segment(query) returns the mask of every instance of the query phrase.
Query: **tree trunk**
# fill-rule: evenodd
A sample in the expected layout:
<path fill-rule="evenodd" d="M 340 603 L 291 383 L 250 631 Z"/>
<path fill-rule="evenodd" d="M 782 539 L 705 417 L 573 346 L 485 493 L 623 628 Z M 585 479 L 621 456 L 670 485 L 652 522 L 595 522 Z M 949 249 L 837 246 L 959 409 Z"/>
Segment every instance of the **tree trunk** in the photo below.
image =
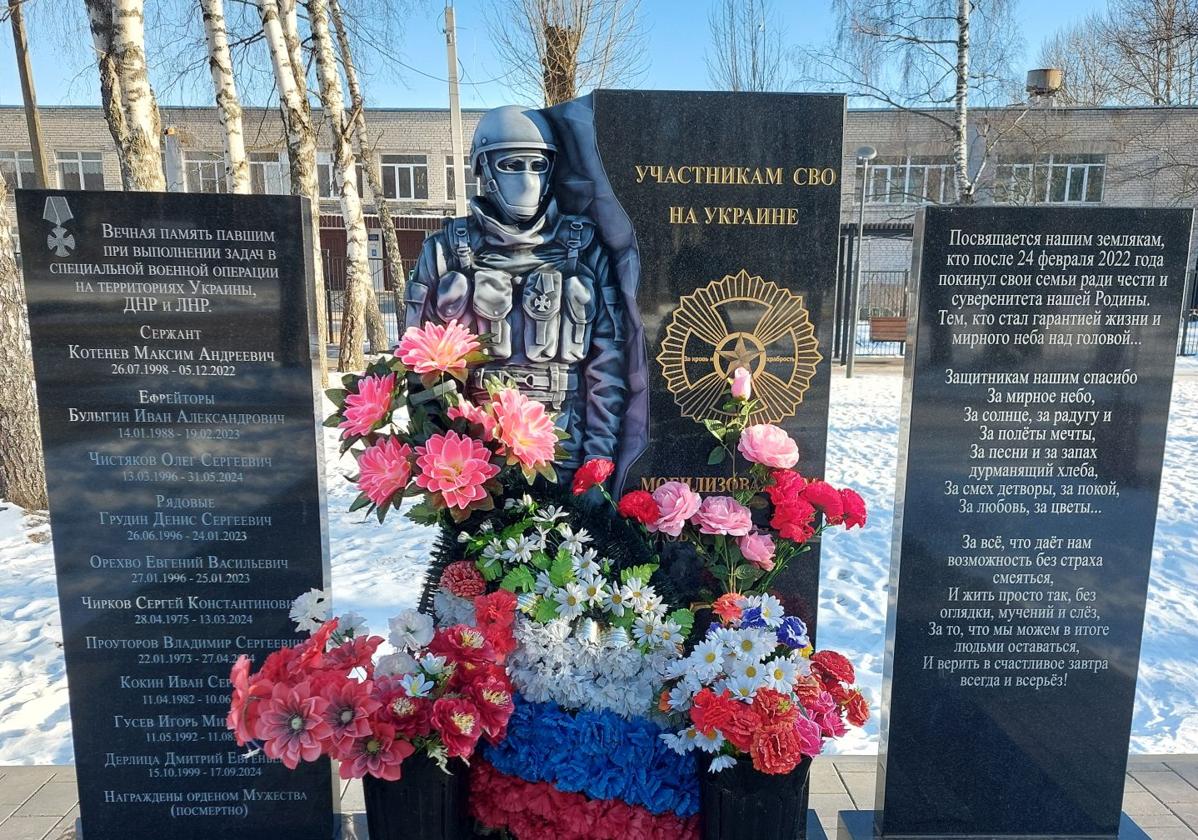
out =
<path fill-rule="evenodd" d="M 258 6 L 279 92 L 282 120 L 286 131 L 292 194 L 310 198 L 312 215 L 312 236 L 316 330 L 321 339 L 318 363 L 322 381 L 327 381 L 327 354 L 325 350 L 328 339 L 327 305 L 319 233 L 319 188 L 316 170 L 316 136 L 307 99 L 307 89 L 302 66 L 293 66 L 289 44 L 294 41 L 298 52 L 298 31 L 287 31 L 288 15 L 282 12 L 277 0 L 257 0 Z"/>
<path fill-rule="evenodd" d="M 117 150 L 123 188 L 127 190 L 133 189 L 133 176 L 128 158 L 121 151 L 128 143 L 128 132 L 125 120 L 121 82 L 112 48 L 114 33 L 114 15 L 113 0 L 84 0 L 87 9 L 99 73 L 103 111 Z"/>
<path fill-rule="evenodd" d="M 38 423 L 32 364 L 27 336 L 27 316 L 24 292 L 13 254 L 11 230 L 8 213 L 0 211 L 0 388 L 5 397 L 0 403 L 0 496 L 26 509 L 44 509 L 48 507 L 40 431 Z M 0 209 L 7 206 L 8 198 L 6 182 L 0 177 Z"/>
<path fill-rule="evenodd" d="M 338 43 L 354 116 L 355 138 L 358 158 L 362 161 L 368 191 L 379 218 L 384 247 L 384 253 L 397 301 L 403 301 L 406 281 L 394 222 L 373 161 L 373 153 L 368 142 L 365 117 L 365 104 L 342 15 L 340 0 L 328 0 Z M 399 333 L 403 332 L 403 322 L 399 320 L 402 309 L 396 308 Z"/>
<path fill-rule="evenodd" d="M 241 106 L 235 85 L 224 14 L 223 0 L 200 0 L 209 54 L 209 64 L 212 77 L 218 116 L 224 130 L 226 175 L 232 192 L 240 194 L 251 193 L 251 182 L 245 147 Z"/>
<path fill-rule="evenodd" d="M 35 181 L 34 188 L 51 188 L 50 171 L 47 158 L 29 55 L 27 35 L 24 24 L 22 8 L 22 0 L 8 0 L 8 5 L 16 60 L 19 71 L 23 102 L 34 167 Z"/>
<path fill-rule="evenodd" d="M 363 347 L 365 342 L 366 296 L 372 285 L 367 248 L 367 235 L 361 201 L 356 184 L 356 160 L 351 141 L 353 127 L 346 117 L 340 76 L 331 37 L 326 0 L 306 0 L 316 60 L 322 107 L 332 133 L 334 165 L 346 235 L 346 291 L 341 323 L 339 368 L 342 372 L 362 370 L 365 366 Z"/>
<path fill-rule="evenodd" d="M 390 343 L 380 306 L 377 293 L 373 284 L 373 272 L 371 272 L 371 280 L 367 285 L 365 299 L 365 311 L 366 327 L 369 351 L 373 354 L 383 353 L 390 349 Z"/>
<path fill-rule="evenodd" d="M 121 84 L 126 132 L 126 143 L 120 153 L 127 158 L 131 180 L 125 189 L 160 191 L 167 190 L 161 152 L 161 125 L 155 97 L 148 77 L 145 50 L 143 0 L 116 0 L 114 6 L 112 52 Z"/>
<path fill-rule="evenodd" d="M 969 77 L 970 23 L 971 0 L 958 0 L 956 83 L 954 102 L 955 108 L 953 134 L 954 159 L 958 197 L 958 202 L 968 204 L 973 202 L 973 186 L 970 179 L 968 156 L 968 99 Z"/>

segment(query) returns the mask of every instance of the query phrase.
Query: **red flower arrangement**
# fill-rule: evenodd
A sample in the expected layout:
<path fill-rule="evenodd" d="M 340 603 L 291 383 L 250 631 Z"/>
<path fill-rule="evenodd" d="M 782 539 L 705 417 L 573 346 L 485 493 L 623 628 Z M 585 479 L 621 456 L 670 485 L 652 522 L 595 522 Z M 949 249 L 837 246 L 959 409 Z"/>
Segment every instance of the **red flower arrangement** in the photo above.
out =
<path fill-rule="evenodd" d="M 406 666 L 383 675 L 372 658 L 384 639 L 338 632 L 339 619 L 330 619 L 300 644 L 272 652 L 254 674 L 249 657 L 240 656 L 231 670 L 232 696 L 226 723 L 240 746 L 253 745 L 291 769 L 326 755 L 339 761 L 342 779 L 371 775 L 390 782 L 400 779 L 403 760 L 417 751 L 425 751 L 445 769 L 449 758 L 470 758 L 482 737 L 495 744 L 503 739 L 514 707 L 511 686 L 501 665 L 516 644 L 512 631 L 517 601 L 511 593 L 501 592 L 475 598 L 476 626 L 456 625 L 435 631 L 426 647 L 411 646 L 403 653 L 392 656 Z"/>

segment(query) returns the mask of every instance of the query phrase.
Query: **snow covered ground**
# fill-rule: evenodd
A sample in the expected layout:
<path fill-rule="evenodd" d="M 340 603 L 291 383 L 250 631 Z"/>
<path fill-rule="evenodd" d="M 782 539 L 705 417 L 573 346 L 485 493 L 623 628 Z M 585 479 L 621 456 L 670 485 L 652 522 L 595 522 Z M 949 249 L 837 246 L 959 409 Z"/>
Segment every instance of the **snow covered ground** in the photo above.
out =
<path fill-rule="evenodd" d="M 875 710 L 879 704 L 897 441 L 902 378 L 899 366 L 863 363 L 855 380 L 840 379 L 841 369 L 834 370 L 827 479 L 860 489 L 870 506 L 871 522 L 865 531 L 830 533 L 824 552 L 820 610 L 821 646 L 840 650 L 857 663 L 859 678 Z M 1198 752 L 1198 580 L 1198 500 L 1191 488 L 1198 459 L 1198 362 L 1180 359 L 1173 397 L 1132 738 L 1133 752 Z M 0 764 L 70 763 L 72 759 L 66 685 L 48 523 L 0 502 L 0 696 Z M 430 531 L 393 516 L 383 525 L 345 512 L 354 494 L 339 474 L 334 434 L 326 434 L 335 609 L 365 614 L 373 630 L 385 632 L 387 618 L 417 600 L 431 537 Z M 855 732 L 838 744 L 838 752 L 867 753 L 877 750 L 876 715 L 864 732 Z"/>

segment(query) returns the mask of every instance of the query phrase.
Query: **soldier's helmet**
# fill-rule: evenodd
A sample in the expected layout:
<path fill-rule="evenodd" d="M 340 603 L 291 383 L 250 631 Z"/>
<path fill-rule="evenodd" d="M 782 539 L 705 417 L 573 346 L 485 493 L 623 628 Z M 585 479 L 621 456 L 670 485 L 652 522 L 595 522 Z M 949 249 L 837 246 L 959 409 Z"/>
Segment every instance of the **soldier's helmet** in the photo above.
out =
<path fill-rule="evenodd" d="M 485 153 L 503 150 L 539 150 L 552 154 L 558 151 L 552 130 L 542 114 L 534 110 L 527 110 L 517 105 L 508 105 L 489 110 L 477 124 L 471 147 L 470 165 L 475 174 L 482 175 L 481 167 Z"/>

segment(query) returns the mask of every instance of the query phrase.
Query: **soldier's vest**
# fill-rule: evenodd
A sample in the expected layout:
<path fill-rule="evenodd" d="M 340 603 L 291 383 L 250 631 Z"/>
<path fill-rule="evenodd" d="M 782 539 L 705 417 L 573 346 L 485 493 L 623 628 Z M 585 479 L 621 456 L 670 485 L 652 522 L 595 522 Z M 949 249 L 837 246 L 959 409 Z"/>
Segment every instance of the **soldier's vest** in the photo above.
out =
<path fill-rule="evenodd" d="M 596 277 L 579 255 L 591 242 L 595 230 L 589 221 L 568 216 L 560 222 L 555 238 L 530 253 L 515 256 L 476 254 L 470 242 L 466 219 L 454 219 L 446 225 L 446 232 L 454 264 L 439 280 L 435 307 L 439 319 L 473 323 L 477 332 L 491 334 L 490 356 L 498 362 L 523 354 L 531 364 L 560 363 L 570 366 L 584 359 L 589 352 L 594 322 L 598 309 Z M 512 317 L 515 305 L 520 307 L 519 317 Z"/>

